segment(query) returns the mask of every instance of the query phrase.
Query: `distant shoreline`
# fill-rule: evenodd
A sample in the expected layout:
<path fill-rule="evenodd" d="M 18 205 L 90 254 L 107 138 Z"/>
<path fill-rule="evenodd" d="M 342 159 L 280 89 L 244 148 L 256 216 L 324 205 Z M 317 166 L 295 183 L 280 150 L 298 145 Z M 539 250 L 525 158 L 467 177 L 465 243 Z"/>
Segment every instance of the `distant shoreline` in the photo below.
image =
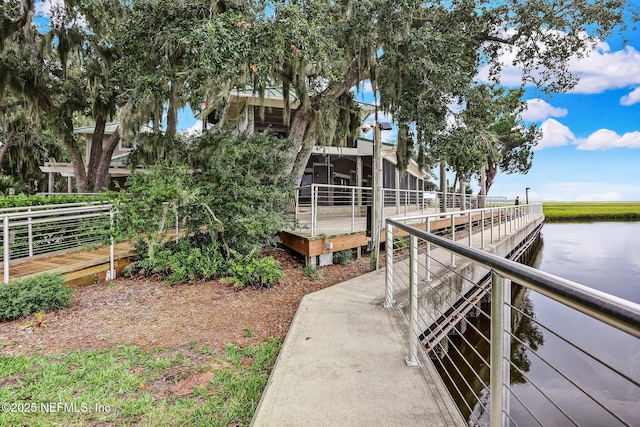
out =
<path fill-rule="evenodd" d="M 633 221 L 640 220 L 640 202 L 543 202 L 543 211 L 547 222 L 587 221 Z"/>

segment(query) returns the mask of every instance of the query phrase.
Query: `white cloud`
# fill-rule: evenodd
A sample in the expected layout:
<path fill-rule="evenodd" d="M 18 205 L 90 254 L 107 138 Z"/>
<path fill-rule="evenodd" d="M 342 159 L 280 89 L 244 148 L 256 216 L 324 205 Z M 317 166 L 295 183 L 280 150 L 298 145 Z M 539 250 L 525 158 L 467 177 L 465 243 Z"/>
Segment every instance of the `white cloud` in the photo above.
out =
<path fill-rule="evenodd" d="M 586 139 L 578 139 L 575 141 L 578 150 L 607 150 L 617 148 L 640 148 L 640 131 L 628 132 L 621 136 L 614 131 L 607 129 L 601 129 L 589 135 Z"/>
<path fill-rule="evenodd" d="M 185 135 L 192 136 L 196 136 L 201 134 L 202 132 L 202 122 L 198 120 L 192 125 L 183 132 Z"/>
<path fill-rule="evenodd" d="M 621 194 L 617 192 L 613 191 L 607 191 L 609 192 L 597 193 L 585 194 L 578 197 L 576 201 L 596 201 L 594 202 L 603 201 L 620 201 L 624 199 Z"/>
<path fill-rule="evenodd" d="M 569 61 L 568 67 L 570 71 L 580 78 L 572 93 L 589 94 L 601 93 L 610 89 L 619 89 L 627 87 L 640 85 L 640 53 L 633 46 L 626 46 L 623 50 L 612 51 L 610 47 L 606 42 L 602 41 L 595 46 L 588 54 L 581 58 L 575 57 Z M 522 78 L 521 67 L 513 65 L 518 51 L 514 48 L 509 49 L 503 48 L 500 61 L 503 65 L 500 75 L 500 80 L 503 85 L 513 87 L 522 85 Z M 488 66 L 480 70 L 477 78 L 482 81 L 488 81 Z"/>
<path fill-rule="evenodd" d="M 552 117 L 562 117 L 566 116 L 568 112 L 567 109 L 555 107 L 541 99 L 531 99 L 526 101 L 527 109 L 519 115 L 523 120 L 530 121 L 540 121 Z"/>
<path fill-rule="evenodd" d="M 560 182 L 542 186 L 539 190 L 540 197 L 533 200 L 554 201 L 611 201 L 636 200 L 640 192 L 640 186 L 632 185 L 616 184 L 596 182 Z"/>
<path fill-rule="evenodd" d="M 640 87 L 638 87 L 628 94 L 620 98 L 620 104 L 624 106 L 629 106 L 637 103 L 640 102 Z"/>
<path fill-rule="evenodd" d="M 563 146 L 571 144 L 576 140 L 575 136 L 568 127 L 560 123 L 554 119 L 547 119 L 541 124 L 540 129 L 542 133 L 542 137 L 535 149 L 540 150 L 544 148 Z"/>
<path fill-rule="evenodd" d="M 570 70 L 580 77 L 580 81 L 572 91 L 574 93 L 591 94 L 603 92 L 610 89 L 617 89 L 640 84 L 640 53 L 633 46 L 628 46 L 621 50 L 612 52 L 609 45 L 603 42 L 596 47 L 587 57 L 572 60 L 569 65 Z"/>

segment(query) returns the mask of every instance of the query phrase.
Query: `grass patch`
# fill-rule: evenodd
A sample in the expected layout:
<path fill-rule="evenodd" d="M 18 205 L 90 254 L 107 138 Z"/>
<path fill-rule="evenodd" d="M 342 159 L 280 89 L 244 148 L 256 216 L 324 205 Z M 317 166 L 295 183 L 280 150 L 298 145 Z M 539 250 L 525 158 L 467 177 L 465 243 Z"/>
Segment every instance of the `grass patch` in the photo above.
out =
<path fill-rule="evenodd" d="M 546 220 L 551 221 L 602 220 L 640 220 L 640 202 L 543 202 L 543 209 Z"/>
<path fill-rule="evenodd" d="M 280 343 L 273 339 L 260 345 L 241 348 L 228 344 L 221 358 L 210 353 L 203 364 L 201 356 L 194 362 L 201 353 L 185 354 L 168 350 L 146 351 L 130 346 L 121 346 L 115 349 L 80 351 L 69 354 L 20 356 L 0 355 L 0 402 L 7 403 L 0 412 L 0 426 L 21 425 L 74 426 L 103 424 L 155 426 L 160 425 L 193 426 L 202 425 L 213 426 L 248 425 L 254 413 L 280 348 Z M 189 394 L 173 394 L 166 391 L 167 387 L 191 375 L 209 371 L 213 374 L 212 379 L 194 387 Z"/>

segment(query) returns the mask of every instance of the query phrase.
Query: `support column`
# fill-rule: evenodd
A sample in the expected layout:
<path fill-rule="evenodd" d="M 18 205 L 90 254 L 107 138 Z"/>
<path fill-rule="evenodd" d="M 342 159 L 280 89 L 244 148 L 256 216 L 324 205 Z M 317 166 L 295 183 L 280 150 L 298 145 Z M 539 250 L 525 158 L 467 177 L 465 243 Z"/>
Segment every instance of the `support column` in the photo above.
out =
<path fill-rule="evenodd" d="M 49 193 L 53 193 L 55 189 L 55 187 L 54 172 L 48 172 L 48 191 Z"/>

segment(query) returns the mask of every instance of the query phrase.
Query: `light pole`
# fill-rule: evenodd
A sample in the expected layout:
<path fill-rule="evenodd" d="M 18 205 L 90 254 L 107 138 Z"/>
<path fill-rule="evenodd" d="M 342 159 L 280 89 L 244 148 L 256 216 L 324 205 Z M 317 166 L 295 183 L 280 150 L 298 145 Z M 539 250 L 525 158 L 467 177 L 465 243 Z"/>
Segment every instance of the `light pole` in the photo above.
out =
<path fill-rule="evenodd" d="M 528 204 L 529 204 L 529 193 L 530 187 L 526 187 L 525 192 L 525 203 Z"/>

